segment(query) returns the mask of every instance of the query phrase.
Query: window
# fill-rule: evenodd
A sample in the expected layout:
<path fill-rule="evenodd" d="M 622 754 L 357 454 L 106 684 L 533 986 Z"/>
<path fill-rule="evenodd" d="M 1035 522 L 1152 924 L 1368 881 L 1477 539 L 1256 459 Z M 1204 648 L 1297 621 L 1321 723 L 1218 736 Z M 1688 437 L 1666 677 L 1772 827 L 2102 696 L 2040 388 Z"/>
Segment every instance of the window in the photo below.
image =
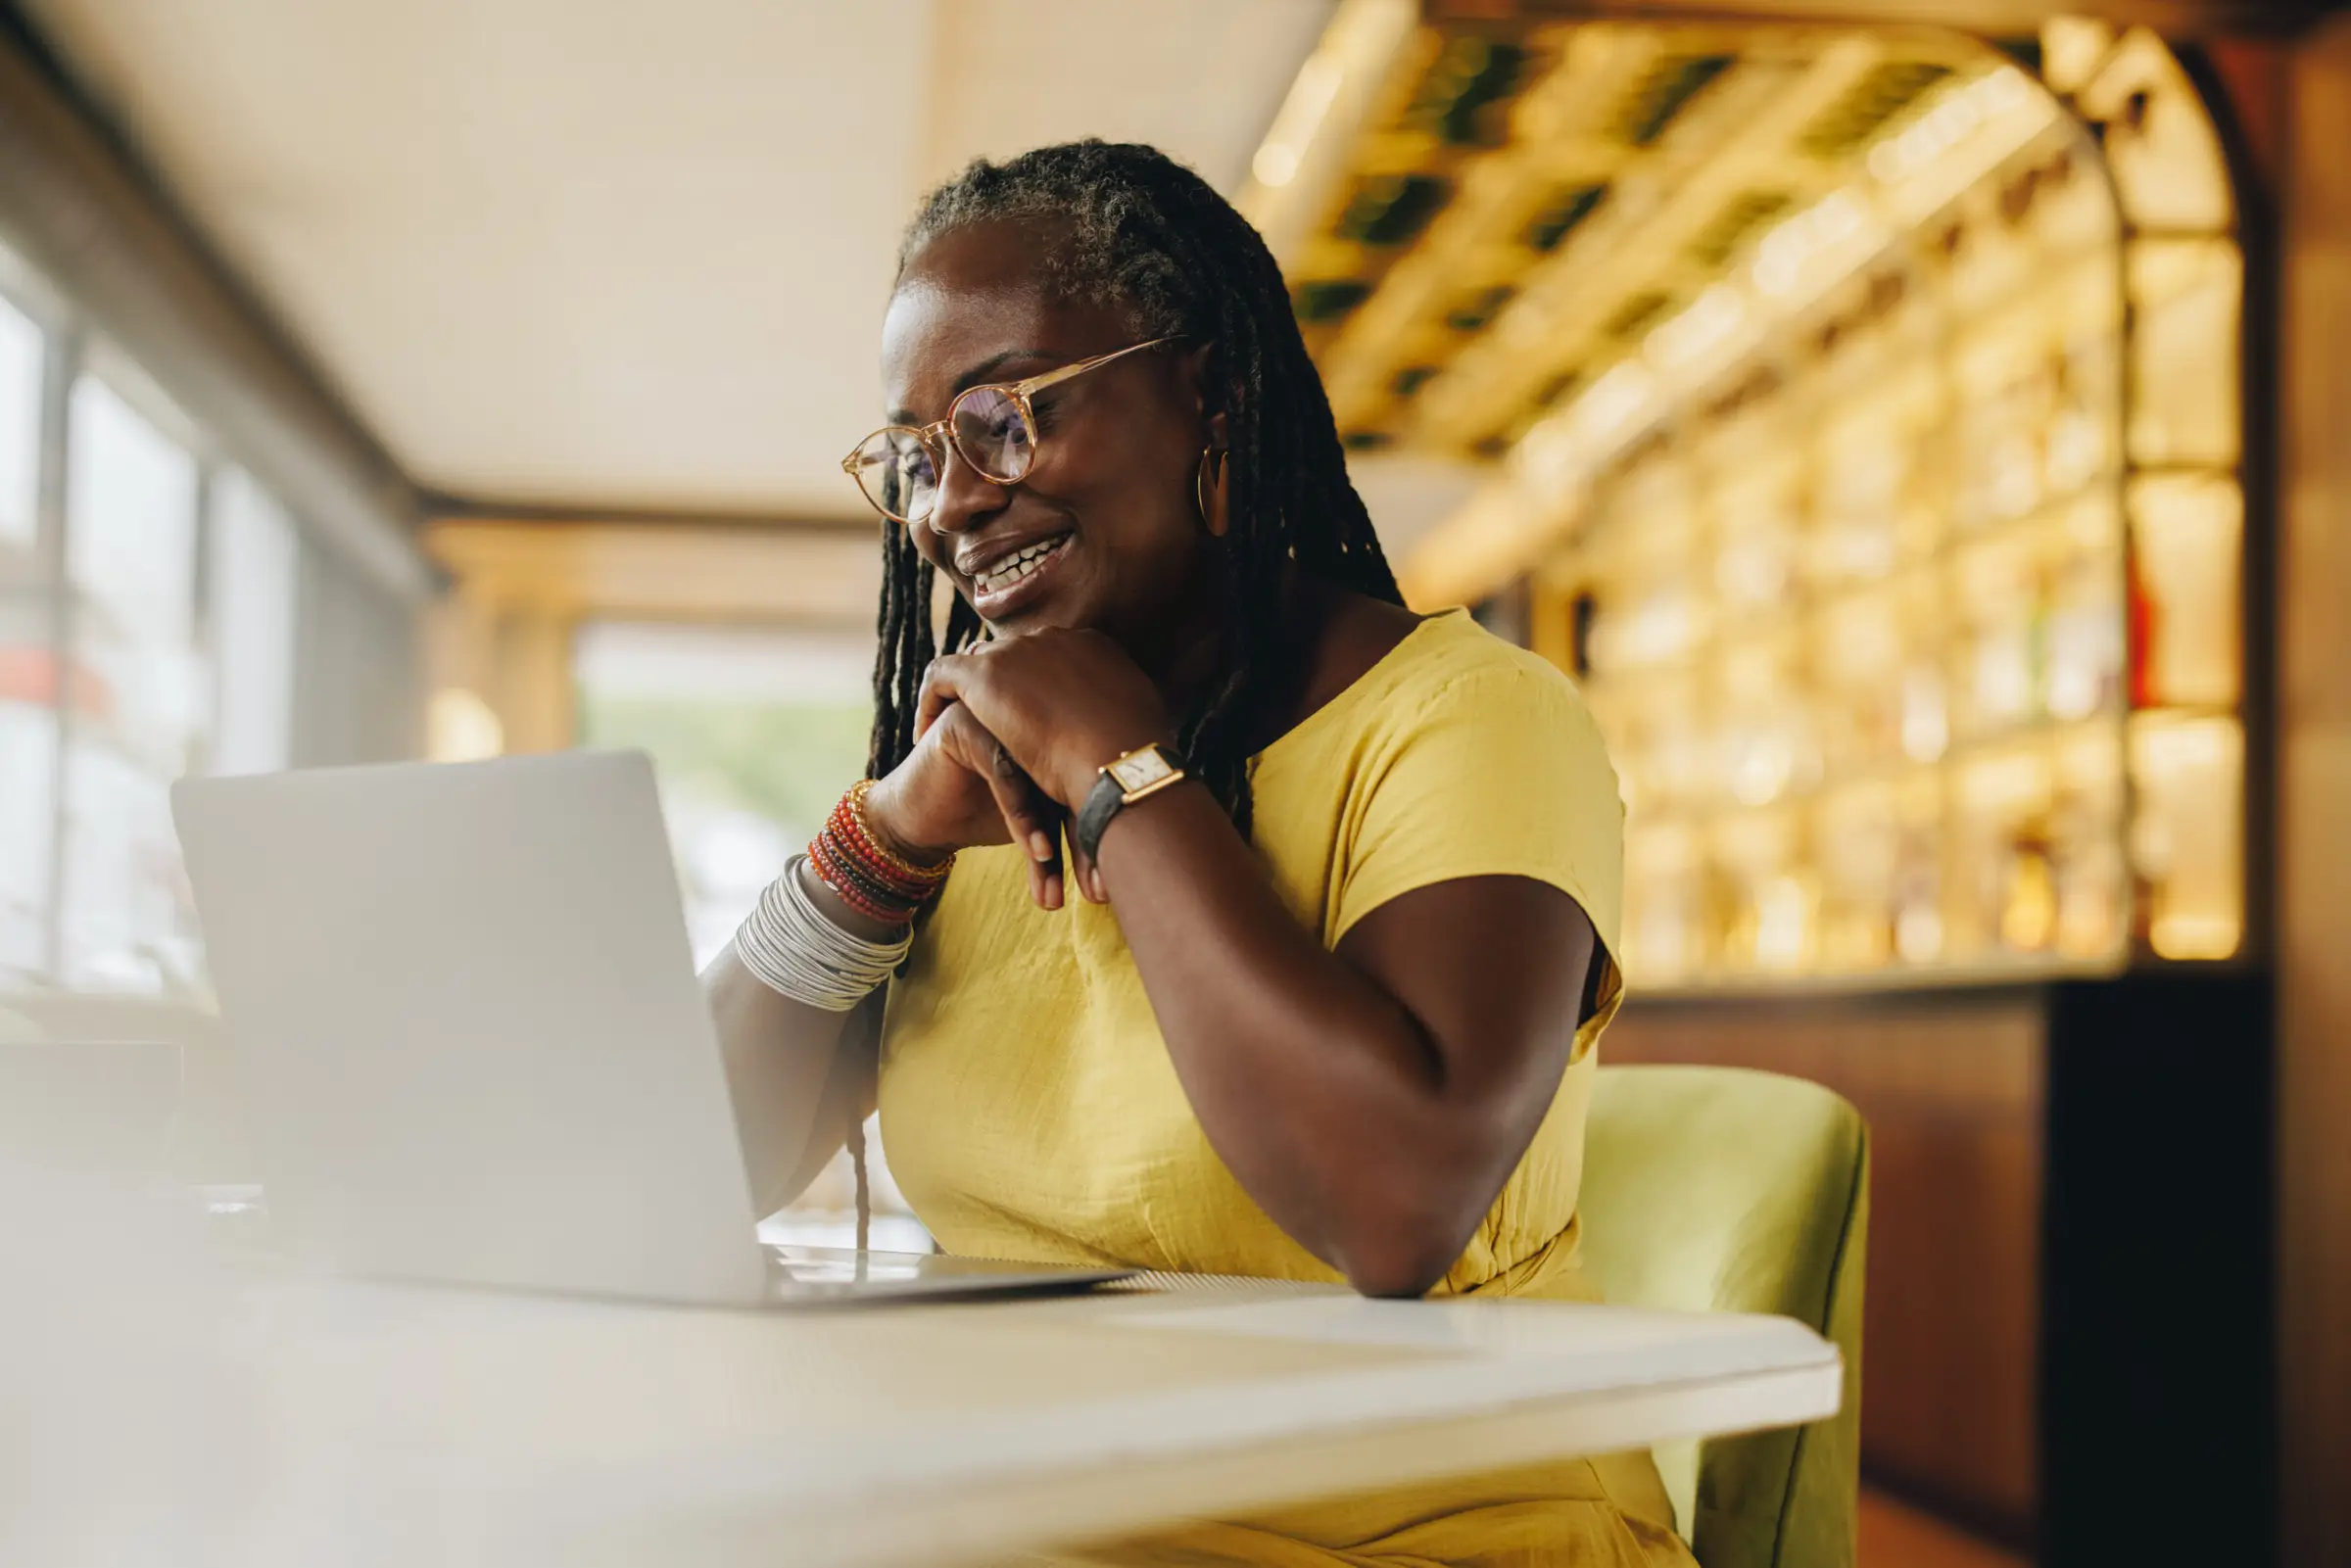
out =
<path fill-rule="evenodd" d="M 582 632 L 577 651 L 581 742 L 589 747 L 643 748 L 655 762 L 697 967 L 715 956 L 788 859 L 812 837 L 845 786 L 863 774 L 870 722 L 871 639 L 825 632 L 602 623 Z"/>
<path fill-rule="evenodd" d="M 34 321 L 0 297 L 0 559 L 33 556 L 36 542 L 42 386 L 46 347 L 45 336 Z"/>
<path fill-rule="evenodd" d="M 0 297 L 0 983 L 40 974 L 47 968 L 57 731 L 49 588 L 39 542 L 38 497 L 46 339 L 38 324 Z"/>
<path fill-rule="evenodd" d="M 214 488 L 208 556 L 216 720 L 209 746 L 209 772 L 226 774 L 276 771 L 289 765 L 300 542 L 291 519 L 250 476 L 234 468 L 219 475 Z"/>
<path fill-rule="evenodd" d="M 195 633 L 200 475 L 196 456 L 162 433 L 102 381 L 84 375 L 74 387 L 69 416 L 67 561 L 71 591 L 59 917 L 62 977 L 71 987 L 160 989 L 196 980 L 195 940 L 168 806 L 168 784 L 188 767 L 207 713 Z"/>
<path fill-rule="evenodd" d="M 576 652 L 582 745 L 644 749 L 654 762 L 697 968 L 717 956 L 771 880 L 815 833 L 846 785 L 863 775 L 871 717 L 871 637 L 827 631 L 602 623 L 582 632 Z M 761 1226 L 768 1239 L 845 1246 L 853 1239 L 853 1184 L 844 1155 L 820 1175 L 795 1206 Z M 929 1252 L 931 1240 L 891 1182 L 876 1123 L 867 1125 L 876 1248 Z"/>
<path fill-rule="evenodd" d="M 103 349 L 85 356 L 69 308 L 36 317 L 0 295 L 0 990 L 58 985 L 75 989 L 201 992 L 206 976 L 168 807 L 169 784 L 188 770 L 266 771 L 289 763 L 302 540 L 294 521 L 250 475 L 211 464 L 203 437 L 126 361 Z M 0 278 L 44 300 L 34 279 L 0 253 Z M 63 514 L 43 513 L 43 496 L 63 493 Z"/>

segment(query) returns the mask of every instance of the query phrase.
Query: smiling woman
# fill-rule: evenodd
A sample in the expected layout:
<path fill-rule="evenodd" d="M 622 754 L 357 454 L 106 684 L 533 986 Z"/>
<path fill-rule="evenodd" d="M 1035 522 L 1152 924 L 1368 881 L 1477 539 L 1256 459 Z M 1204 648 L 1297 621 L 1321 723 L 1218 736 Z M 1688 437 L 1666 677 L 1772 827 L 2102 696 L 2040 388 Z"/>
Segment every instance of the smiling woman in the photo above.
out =
<path fill-rule="evenodd" d="M 909 230 L 882 340 L 890 419 L 843 463 L 887 521 L 870 781 L 851 790 L 707 973 L 755 1180 L 774 1203 L 803 1184 L 878 1102 L 901 1190 L 946 1250 L 979 1256 L 1346 1282 L 1367 1293 L 1585 1299 L 1575 1206 L 1596 1042 L 1622 993 L 1615 963 L 1622 815 L 1606 750 L 1570 683 L 1457 613 L 1420 619 L 1402 607 L 1272 261 L 1257 233 L 1199 178 L 1148 148 L 1083 142 L 974 166 L 929 199 Z M 1565 1464 L 1197 1529 L 1111 1554 L 1124 1562 L 1686 1563 L 1652 1463 L 1638 1454 Z M 937 644 L 930 595 L 942 576 L 956 594 Z"/>

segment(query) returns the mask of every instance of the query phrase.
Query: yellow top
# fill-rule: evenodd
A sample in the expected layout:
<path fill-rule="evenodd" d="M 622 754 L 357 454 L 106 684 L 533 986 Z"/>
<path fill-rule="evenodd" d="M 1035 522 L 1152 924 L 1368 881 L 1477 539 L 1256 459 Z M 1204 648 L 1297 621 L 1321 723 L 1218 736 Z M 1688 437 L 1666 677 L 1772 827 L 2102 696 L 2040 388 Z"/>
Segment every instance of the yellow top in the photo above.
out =
<path fill-rule="evenodd" d="M 895 1181 L 942 1247 L 953 1254 L 1328 1281 L 1340 1277 L 1270 1220 L 1213 1151 L 1183 1093 L 1113 911 L 1075 898 L 1059 913 L 1033 907 L 1020 851 L 1009 846 L 965 852 L 888 999 L 879 1082 L 883 1134 Z M 1356 683 L 1260 754 L 1254 765 L 1255 847 L 1283 901 L 1329 947 L 1380 904 L 1418 887 L 1464 877 L 1512 873 L 1554 884 L 1578 900 L 1609 954 L 1618 946 L 1623 809 L 1600 735 L 1574 687 L 1549 663 L 1452 612 L 1427 619 Z M 1588 1299 L 1577 1265 L 1576 1201 L 1597 1040 L 1622 991 L 1610 957 L 1596 1016 L 1582 1026 L 1559 1089 L 1526 1155 L 1438 1292 Z M 1197 1560 L 1308 1564 L 1332 1560 L 1289 1536 L 1357 1545 L 1427 1517 L 1429 1497 L 1353 1500 L 1285 1518 L 1281 1539 L 1233 1525 L 1251 1547 Z M 1608 1495 L 1633 1518 L 1670 1520 L 1646 1455 L 1595 1480 L 1591 1465 L 1551 1466 L 1505 1489 L 1577 1508 L 1609 1542 L 1630 1542 Z M 1415 1535 L 1415 1561 L 1469 1561 L 1503 1541 L 1489 1527 L 1461 1538 L 1459 1553 L 1435 1558 L 1427 1535 Z M 1661 1544 L 1655 1555 L 1597 1555 L 1591 1562 L 1684 1562 Z"/>

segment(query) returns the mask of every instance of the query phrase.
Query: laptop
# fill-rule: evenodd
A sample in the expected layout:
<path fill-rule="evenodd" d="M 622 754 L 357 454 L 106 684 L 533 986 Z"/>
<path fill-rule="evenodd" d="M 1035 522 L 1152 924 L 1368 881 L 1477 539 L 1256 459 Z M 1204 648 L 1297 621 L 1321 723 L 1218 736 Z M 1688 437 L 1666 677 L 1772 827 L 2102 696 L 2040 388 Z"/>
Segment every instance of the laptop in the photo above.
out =
<path fill-rule="evenodd" d="M 349 1274 L 676 1303 L 751 1306 L 1076 1292 L 1128 1277 L 1129 1271 L 1015 1265 L 980 1259 L 761 1246 L 715 1028 L 695 972 L 651 767 L 642 753 L 568 753 L 461 764 L 407 764 L 179 782 L 171 800 L 225 1022 L 236 1045 L 262 1155 L 272 1240 L 295 1258 Z"/>

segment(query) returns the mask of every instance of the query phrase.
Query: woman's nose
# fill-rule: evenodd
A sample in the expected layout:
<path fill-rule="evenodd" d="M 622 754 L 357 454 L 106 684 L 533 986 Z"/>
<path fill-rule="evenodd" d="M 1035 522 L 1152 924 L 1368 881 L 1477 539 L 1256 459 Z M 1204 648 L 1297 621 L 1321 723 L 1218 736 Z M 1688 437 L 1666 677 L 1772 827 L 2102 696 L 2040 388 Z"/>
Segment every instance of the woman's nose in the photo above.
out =
<path fill-rule="evenodd" d="M 929 522 L 932 527 L 943 535 L 961 532 L 976 526 L 1002 509 L 1009 499 L 1011 487 L 999 486 L 984 478 L 951 444 L 940 473 L 938 488 Z"/>

